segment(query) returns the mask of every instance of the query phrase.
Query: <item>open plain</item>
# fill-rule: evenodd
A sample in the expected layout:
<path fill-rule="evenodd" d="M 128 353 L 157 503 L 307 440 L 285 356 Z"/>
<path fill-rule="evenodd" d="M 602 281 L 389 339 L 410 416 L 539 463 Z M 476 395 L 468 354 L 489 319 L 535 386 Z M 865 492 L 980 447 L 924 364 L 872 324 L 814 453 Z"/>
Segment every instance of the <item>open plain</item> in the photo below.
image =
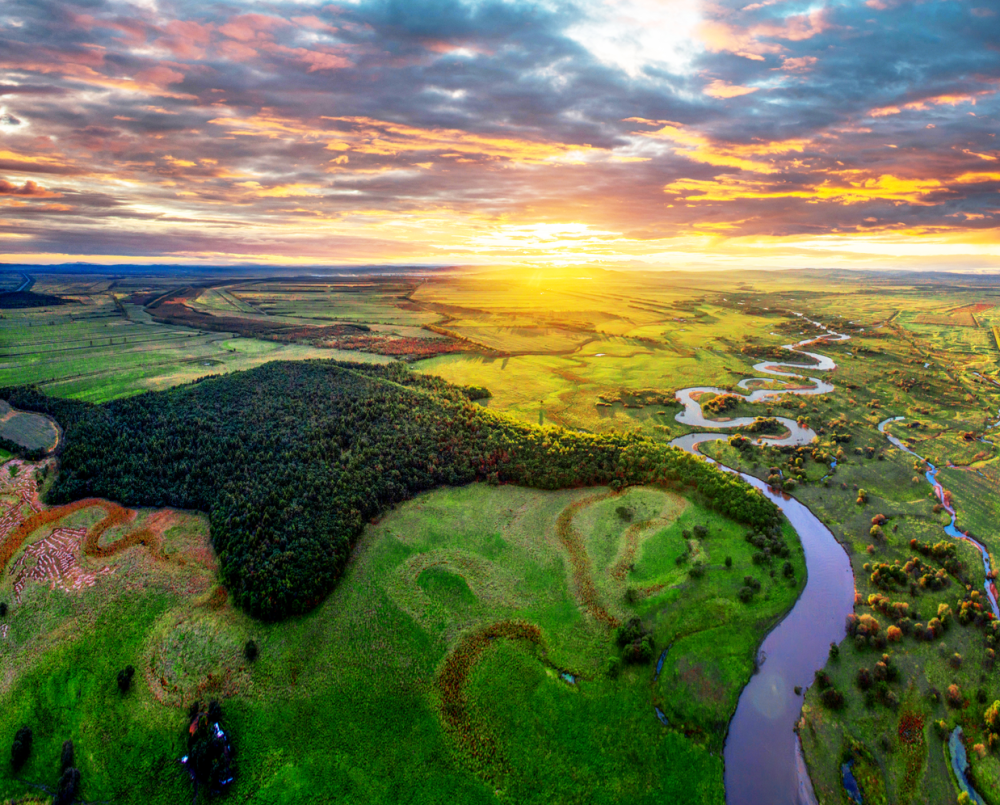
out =
<path fill-rule="evenodd" d="M 484 469 L 481 482 L 432 487 L 369 518 L 332 593 L 309 612 L 278 621 L 254 619 L 228 593 L 207 514 L 93 498 L 46 503 L 65 464 L 82 460 L 44 433 L 56 405 L 29 427 L 4 429 L 1 599 L 9 605 L 0 625 L 0 709 L 5 727 L 32 724 L 36 749 L 21 772 L 0 775 L 0 795 L 17 798 L 52 784 L 59 745 L 73 739 L 87 800 L 175 802 L 191 790 L 181 757 L 186 710 L 196 699 L 220 699 L 236 752 L 238 775 L 230 796 L 240 802 L 490 802 L 724 802 L 724 737 L 765 635 L 794 605 L 808 577 L 800 538 L 786 521 L 769 536 L 723 514 L 695 488 L 636 482 L 532 489 Z M 993 437 L 1000 417 L 1000 353 L 992 328 L 1000 324 L 1000 285 L 985 277 L 815 273 L 629 274 L 589 268 L 497 280 L 489 271 L 222 278 L 38 274 L 32 290 L 61 298 L 65 304 L 0 311 L 0 385 L 34 385 L 47 398 L 100 404 L 214 379 L 274 361 L 339 360 L 341 366 L 404 361 L 414 388 L 462 390 L 466 406 L 540 435 L 636 439 L 656 450 L 698 429 L 678 421 L 680 389 L 713 386 L 697 403 L 727 438 L 703 443 L 700 451 L 807 504 L 845 550 L 855 577 L 854 615 L 802 697 L 798 733 L 815 798 L 824 804 L 845 802 L 845 762 L 866 802 L 941 803 L 959 795 L 947 748 L 953 727 L 963 727 L 973 785 L 985 802 L 996 802 L 999 773 L 986 711 L 1000 693 L 994 662 L 998 626 L 987 597 L 992 576 L 968 535 L 996 555 L 1000 458 Z M 825 336 L 825 327 L 843 336 L 804 347 L 834 361 L 818 394 L 807 362 L 798 378 L 754 371 L 754 364 L 789 360 L 781 346 Z M 741 417 L 784 417 L 815 435 L 805 444 L 779 444 L 788 431 L 768 424 L 731 434 L 724 422 Z M 130 692 L 119 694 L 114 674 L 130 664 L 138 671 Z M 770 400 L 748 403 L 748 389 L 785 390 Z M 243 650 L 252 639 L 260 653 L 251 661 Z M 135 784 L 156 779 L 153 794 Z"/>

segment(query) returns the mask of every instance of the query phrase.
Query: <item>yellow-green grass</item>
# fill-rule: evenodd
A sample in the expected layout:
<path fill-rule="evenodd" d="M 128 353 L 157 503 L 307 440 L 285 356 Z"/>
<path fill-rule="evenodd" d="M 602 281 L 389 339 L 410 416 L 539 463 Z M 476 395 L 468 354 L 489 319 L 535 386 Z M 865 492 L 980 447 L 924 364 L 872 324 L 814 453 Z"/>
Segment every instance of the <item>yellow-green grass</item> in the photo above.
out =
<path fill-rule="evenodd" d="M 322 349 L 303 345 L 231 337 L 224 333 L 203 333 L 187 328 L 156 323 L 136 305 L 124 305 L 125 314 L 106 296 L 92 305 L 8 312 L 0 322 L 0 385 L 40 384 L 47 393 L 99 402 L 148 390 L 165 388 L 209 375 L 248 369 L 270 360 L 328 358 L 352 361 L 383 362 L 390 358 L 364 353 Z"/>
<path fill-rule="evenodd" d="M 1000 472 L 995 461 L 989 464 L 967 469 L 940 469 L 937 480 L 951 493 L 957 516 L 956 527 L 968 531 L 986 546 L 995 559 L 994 566 L 1000 561 L 1000 499 L 997 492 L 1000 481 Z"/>
<path fill-rule="evenodd" d="M 314 324 L 339 321 L 411 326 L 419 326 L 436 321 L 441 317 L 434 312 L 417 309 L 405 305 L 405 287 L 389 293 L 376 286 L 370 288 L 348 289 L 335 283 L 310 287 L 255 285 L 233 286 L 230 294 L 243 304 L 270 315 Z"/>
<path fill-rule="evenodd" d="M 209 288 L 202 291 L 200 295 L 191 303 L 193 307 L 202 309 L 206 312 L 224 315 L 254 314 L 258 313 L 254 308 L 224 288 Z"/>
<path fill-rule="evenodd" d="M 741 527 L 667 492 L 638 488 L 608 499 L 605 490 L 539 491 L 477 485 L 420 495 L 367 530 L 347 575 L 330 599 L 311 615 L 275 625 L 254 622 L 213 596 L 214 562 L 206 546 L 204 518 L 187 515 L 165 536 L 165 550 L 188 563 L 155 564 L 140 546 L 114 557 L 117 572 L 78 594 L 30 584 L 6 617 L 11 631 L 0 647 L 2 732 L 9 737 L 23 722 L 34 729 L 33 757 L 16 777 L 0 764 L 0 797 L 30 794 L 32 784 L 54 785 L 61 741 L 74 739 L 85 799 L 173 803 L 190 797 L 190 782 L 177 760 L 184 751 L 185 708 L 200 687 L 222 698 L 226 724 L 237 752 L 239 777 L 231 796 L 234 802 L 484 802 L 496 801 L 495 789 L 517 802 L 723 802 L 720 735 L 701 730 L 729 717 L 763 631 L 796 597 L 799 585 L 767 581 L 772 600 L 726 606 L 751 568 Z M 616 652 L 606 627 L 593 620 L 577 599 L 556 522 L 566 505 L 596 495 L 605 500 L 580 510 L 573 523 L 593 557 L 604 605 L 620 619 L 638 612 L 654 632 L 659 648 L 684 634 L 710 642 L 720 624 L 731 629 L 719 679 L 725 694 L 707 701 L 661 687 L 650 693 L 651 666 L 627 667 L 615 681 L 603 676 L 606 659 Z M 472 724 L 487 725 L 507 760 L 501 769 L 475 763 L 442 727 L 436 679 L 442 663 L 461 635 L 498 620 L 526 621 L 541 627 L 545 656 L 504 641 L 488 649 L 467 682 Z M 638 540 L 633 571 L 620 580 L 608 578 L 629 525 L 615 510 L 620 506 L 661 523 Z M 684 544 L 680 531 L 705 524 L 710 534 L 695 550 L 710 566 L 704 579 L 694 580 L 672 560 Z M 667 586 L 632 606 L 624 599 L 625 588 L 637 583 Z M 694 730 L 695 739 L 661 725 L 653 713 L 653 698 L 675 722 Z M 131 693 L 119 694 L 114 675 L 128 663 L 138 670 Z M 260 658 L 252 665 L 242 657 L 241 646 L 252 636 L 260 646 Z M 805 580 L 801 551 L 792 546 L 798 582 Z M 580 675 L 573 687 L 558 677 L 557 669 Z M 10 578 L 4 576 L 0 597 L 10 599 Z M 724 568 L 724 555 L 733 555 L 734 568 Z"/>

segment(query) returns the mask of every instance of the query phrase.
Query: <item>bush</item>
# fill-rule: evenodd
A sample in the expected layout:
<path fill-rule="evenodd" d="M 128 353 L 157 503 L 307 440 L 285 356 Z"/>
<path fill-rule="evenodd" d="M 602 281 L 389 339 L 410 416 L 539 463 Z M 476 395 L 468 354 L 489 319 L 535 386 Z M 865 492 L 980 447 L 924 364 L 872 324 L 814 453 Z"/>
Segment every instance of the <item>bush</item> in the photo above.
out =
<path fill-rule="evenodd" d="M 244 657 L 250 662 L 254 662 L 258 656 L 259 651 L 256 643 L 253 639 L 247 640 L 244 650 Z"/>
<path fill-rule="evenodd" d="M 32 746 L 32 730 L 26 725 L 17 730 L 12 746 L 12 763 L 15 770 L 20 769 L 27 760 L 30 755 Z"/>
<path fill-rule="evenodd" d="M 80 783 L 80 772 L 76 768 L 70 767 L 64 770 L 58 784 L 57 793 L 54 801 L 54 805 L 71 805 L 78 796 Z"/>
<path fill-rule="evenodd" d="M 6 617 L 8 610 L 8 606 L 7 602 L 0 602 L 0 617 Z"/>
<path fill-rule="evenodd" d="M 830 660 L 839 660 L 839 653 L 840 653 L 838 644 L 831 641 L 828 655 Z"/>
<path fill-rule="evenodd" d="M 1000 700 L 996 700 L 984 711 L 984 721 L 987 731 L 994 734 L 1000 734 Z"/>
<path fill-rule="evenodd" d="M 615 679 L 619 676 L 621 668 L 621 660 L 616 656 L 612 656 L 608 658 L 605 667 L 605 675 L 610 679 Z"/>
<path fill-rule="evenodd" d="M 733 564 L 733 560 L 731 556 L 726 556 L 725 559 L 725 565 L 727 568 L 731 568 Z"/>
<path fill-rule="evenodd" d="M 618 506 L 615 510 L 618 517 L 625 522 L 629 522 L 633 519 L 634 513 L 631 508 L 624 506 Z"/>
<path fill-rule="evenodd" d="M 871 673 L 868 668 L 862 667 L 857 670 L 856 683 L 860 690 L 867 690 L 871 688 L 873 684 Z"/>
<path fill-rule="evenodd" d="M 68 740 L 63 743 L 61 755 L 61 770 L 65 771 L 65 770 L 73 765 L 74 759 L 74 748 L 72 740 Z"/>
<path fill-rule="evenodd" d="M 949 706 L 957 709 L 962 707 L 964 703 L 964 698 L 962 692 L 957 684 L 952 684 L 948 687 L 945 698 Z"/>
<path fill-rule="evenodd" d="M 828 709 L 835 710 L 841 710 L 845 705 L 845 700 L 843 694 L 834 688 L 828 688 L 821 693 L 820 698 L 821 703 Z"/>
<path fill-rule="evenodd" d="M 786 578 L 792 578 L 794 575 L 794 568 L 790 561 L 786 561 L 783 566 L 782 570 L 783 574 Z"/>
<path fill-rule="evenodd" d="M 738 590 L 737 595 L 740 601 L 744 603 L 748 603 L 752 600 L 754 593 L 753 589 L 750 587 L 745 585 Z"/>
<path fill-rule="evenodd" d="M 132 680 L 136 671 L 133 666 L 129 665 L 118 673 L 117 678 L 117 684 L 120 692 L 123 694 L 127 693 L 130 689 Z"/>
<path fill-rule="evenodd" d="M 640 639 L 636 640 L 626 646 L 623 652 L 623 658 L 626 663 L 631 664 L 645 664 L 652 660 L 654 653 L 654 648 L 651 636 L 645 635 Z"/>
<path fill-rule="evenodd" d="M 816 686 L 821 690 L 829 689 L 832 685 L 832 682 L 828 674 L 822 670 L 817 670 L 814 675 L 814 679 Z"/>
<path fill-rule="evenodd" d="M 705 566 L 699 560 L 692 565 L 688 572 L 690 577 L 694 579 L 701 579 L 705 574 Z"/>
<path fill-rule="evenodd" d="M 641 618 L 634 617 L 617 627 L 615 632 L 614 639 L 617 646 L 621 648 L 639 639 L 641 639 L 645 632 L 642 626 Z"/>

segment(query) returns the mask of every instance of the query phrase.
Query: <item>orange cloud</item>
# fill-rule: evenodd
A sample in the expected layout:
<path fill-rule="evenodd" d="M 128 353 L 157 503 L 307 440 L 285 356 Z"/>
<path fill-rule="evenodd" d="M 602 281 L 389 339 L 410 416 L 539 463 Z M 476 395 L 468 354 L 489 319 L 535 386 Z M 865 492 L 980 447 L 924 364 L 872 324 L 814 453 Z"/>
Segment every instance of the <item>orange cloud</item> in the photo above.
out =
<path fill-rule="evenodd" d="M 319 70 L 340 69 L 354 66 L 350 60 L 337 53 L 330 51 L 311 50 L 304 48 L 292 48 L 276 45 L 264 45 L 263 49 L 271 53 L 278 53 L 308 65 L 308 72 L 314 72 Z"/>
<path fill-rule="evenodd" d="M 908 103 L 901 106 L 889 106 L 874 108 L 867 113 L 871 117 L 881 117 L 899 114 L 904 110 L 911 110 L 922 111 L 934 106 L 947 105 L 954 106 L 964 103 L 976 104 L 978 97 L 995 94 L 997 89 L 986 89 L 975 93 L 957 94 L 943 94 L 929 97 Z"/>
<path fill-rule="evenodd" d="M 687 201 L 731 201 L 749 199 L 797 198 L 818 201 L 827 201 L 847 205 L 873 200 L 897 201 L 920 205 L 928 205 L 923 196 L 944 189 L 944 185 L 937 179 L 906 179 L 886 174 L 852 181 L 843 179 L 858 172 L 848 171 L 817 184 L 785 189 L 760 180 L 724 175 L 711 180 L 680 179 L 664 186 L 664 193 L 681 196 Z"/>
<path fill-rule="evenodd" d="M 49 191 L 30 180 L 25 181 L 23 185 L 19 186 L 8 181 L 0 179 L 0 196 L 15 196 L 37 198 L 61 198 L 62 194 Z"/>
<path fill-rule="evenodd" d="M 589 145 L 578 145 L 479 135 L 455 129 L 423 128 L 365 117 L 322 117 L 324 121 L 348 126 L 347 130 L 319 128 L 295 119 L 281 118 L 264 109 L 260 114 L 245 118 L 227 117 L 211 119 L 210 123 L 227 129 L 231 135 L 265 137 L 272 139 L 293 137 L 325 143 L 328 150 L 379 156 L 393 156 L 404 153 L 428 151 L 447 151 L 463 156 L 474 156 L 529 164 L 546 162 L 599 150 Z"/>
<path fill-rule="evenodd" d="M 255 181 L 239 182 L 240 186 L 245 188 L 258 197 L 286 198 L 313 195 L 315 190 L 322 190 L 322 185 L 301 183 L 281 184 L 269 188 L 265 188 Z"/>
<path fill-rule="evenodd" d="M 259 38 L 269 38 L 269 32 L 282 27 L 290 25 L 288 21 L 281 18 L 259 14 L 247 14 L 231 17 L 227 23 L 219 27 L 220 32 L 231 39 L 246 43 Z"/>
<path fill-rule="evenodd" d="M 692 160 L 714 166 L 736 168 L 756 173 L 771 174 L 783 169 L 767 158 L 802 151 L 808 146 L 812 144 L 810 140 L 798 139 L 765 143 L 731 144 L 714 142 L 706 136 L 689 131 L 674 124 L 667 124 L 658 130 L 651 132 L 634 132 L 633 134 L 644 138 L 669 140 L 680 147 L 680 153 Z"/>
<path fill-rule="evenodd" d="M 146 70 L 142 71 L 136 74 L 136 79 L 160 87 L 165 87 L 170 84 L 179 83 L 184 80 L 185 74 L 179 71 L 163 66 L 159 66 Z"/>
<path fill-rule="evenodd" d="M 717 79 L 710 84 L 703 90 L 704 94 L 708 95 L 715 98 L 727 98 L 736 97 L 752 93 L 758 91 L 759 87 L 750 87 L 728 84 L 727 82 Z"/>
<path fill-rule="evenodd" d="M 755 60 L 763 60 L 766 54 L 779 54 L 784 48 L 776 42 L 761 41 L 765 39 L 793 41 L 803 41 L 827 30 L 832 26 L 826 19 L 824 8 L 809 13 L 789 16 L 780 23 L 762 23 L 745 27 L 716 20 L 704 21 L 697 32 L 707 50 L 714 52 L 730 52 L 743 57 Z"/>
<path fill-rule="evenodd" d="M 818 61 L 817 57 L 809 56 L 793 58 L 787 57 L 783 59 L 782 64 L 780 69 L 792 72 L 805 72 L 811 70 Z"/>

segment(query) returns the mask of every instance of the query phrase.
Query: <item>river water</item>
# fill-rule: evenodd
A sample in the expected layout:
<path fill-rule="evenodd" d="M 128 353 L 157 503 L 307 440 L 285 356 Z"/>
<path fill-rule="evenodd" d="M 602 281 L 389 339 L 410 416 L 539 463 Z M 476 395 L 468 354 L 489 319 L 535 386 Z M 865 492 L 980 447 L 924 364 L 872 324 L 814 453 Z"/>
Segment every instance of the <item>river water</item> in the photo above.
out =
<path fill-rule="evenodd" d="M 797 532 L 804 549 L 808 578 L 801 596 L 785 618 L 766 636 L 758 656 L 760 669 L 742 691 L 724 746 L 726 800 L 729 805 L 810 805 L 816 801 L 794 729 L 801 710 L 801 698 L 793 692 L 796 685 L 804 689 L 812 683 L 815 671 L 825 665 L 830 643 L 843 639 L 846 616 L 852 612 L 855 590 L 853 572 L 847 555 L 828 528 L 803 504 L 748 474 L 738 474 L 779 506 Z M 815 372 L 836 369 L 836 364 L 826 356 L 801 350 L 803 346 L 849 337 L 829 331 L 822 337 L 784 346 L 786 350 L 814 359 L 810 364 L 765 361 L 754 366 L 755 371 L 803 380 L 793 369 Z M 727 393 L 720 389 L 697 387 L 676 392 L 684 408 L 676 420 L 695 426 L 724 431 L 753 420 L 746 418 L 730 420 L 707 420 L 693 396 L 700 392 Z M 755 391 L 747 397 L 754 403 L 786 394 L 820 394 L 832 390 L 832 385 L 811 377 L 812 386 Z M 782 419 L 790 431 L 785 437 L 761 437 L 761 441 L 774 444 L 808 444 L 817 434 L 789 419 Z M 698 433 L 672 440 L 674 445 L 695 453 L 702 442 L 728 438 L 728 434 Z M 754 381 L 768 382 L 768 378 L 752 378 L 738 384 L 745 389 Z"/>
<path fill-rule="evenodd" d="M 938 500 L 951 517 L 951 522 L 942 528 L 946 534 L 955 539 L 963 540 L 971 544 L 979 551 L 983 564 L 986 577 L 984 584 L 984 590 L 995 617 L 1000 618 L 996 583 L 989 577 L 992 571 L 989 552 L 984 545 L 970 535 L 958 529 L 956 525 L 957 514 L 944 489 L 936 477 L 939 469 L 907 446 L 899 439 L 886 431 L 886 426 L 891 423 L 902 421 L 906 417 L 898 416 L 888 418 L 879 423 L 878 428 L 894 446 L 923 462 L 927 469 L 924 474 L 926 479 L 931 486 Z"/>

